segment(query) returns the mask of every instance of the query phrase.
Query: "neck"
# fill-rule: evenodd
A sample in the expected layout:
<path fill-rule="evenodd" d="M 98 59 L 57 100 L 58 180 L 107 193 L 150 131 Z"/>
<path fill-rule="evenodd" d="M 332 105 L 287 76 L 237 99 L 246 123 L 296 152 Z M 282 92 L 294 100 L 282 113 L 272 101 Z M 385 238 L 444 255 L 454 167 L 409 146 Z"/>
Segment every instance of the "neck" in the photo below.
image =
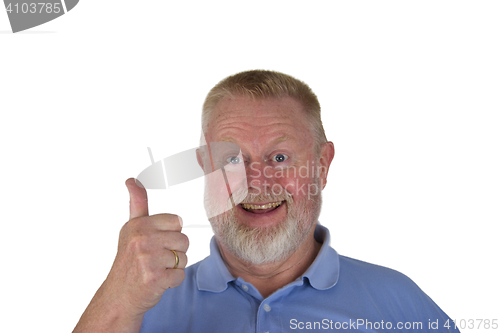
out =
<path fill-rule="evenodd" d="M 254 286 L 265 299 L 276 291 L 300 277 L 309 267 L 316 257 L 322 245 L 314 239 L 314 225 L 307 237 L 297 250 L 288 258 L 280 262 L 259 265 L 255 265 L 242 261 L 231 253 L 223 248 L 218 241 L 219 247 L 223 259 L 230 273 L 235 277 L 240 277 Z"/>

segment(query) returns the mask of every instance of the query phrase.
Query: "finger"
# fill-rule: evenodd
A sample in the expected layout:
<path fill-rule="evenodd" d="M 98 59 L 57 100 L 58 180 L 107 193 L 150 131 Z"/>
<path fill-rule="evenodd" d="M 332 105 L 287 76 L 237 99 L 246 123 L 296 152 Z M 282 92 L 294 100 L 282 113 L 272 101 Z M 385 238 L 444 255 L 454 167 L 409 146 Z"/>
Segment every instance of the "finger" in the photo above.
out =
<path fill-rule="evenodd" d="M 187 265 L 188 260 L 187 256 L 185 252 L 177 251 L 176 251 L 179 261 L 178 266 L 175 268 L 179 269 L 184 269 Z M 166 268 L 169 269 L 173 269 L 173 267 L 175 267 L 176 259 L 174 253 L 170 250 L 168 255 L 168 259 L 166 263 Z"/>
<path fill-rule="evenodd" d="M 150 258 L 154 260 L 151 262 L 151 269 L 156 272 L 160 272 L 166 270 L 170 270 L 174 269 L 176 263 L 176 259 L 174 253 L 170 250 L 164 249 L 161 253 L 154 255 L 154 259 L 152 257 Z M 183 269 L 187 266 L 188 260 L 186 253 L 181 251 L 176 251 L 177 255 L 179 258 L 179 262 L 176 269 Z"/>
<path fill-rule="evenodd" d="M 162 240 L 165 249 L 169 250 L 173 250 L 183 252 L 187 252 L 189 245 L 189 241 L 188 237 L 184 234 L 177 232 L 165 231 L 167 232 L 162 232 L 161 238 L 158 239 L 158 245 Z"/>
<path fill-rule="evenodd" d="M 173 231 L 158 231 L 146 236 L 140 232 L 133 243 L 141 247 L 141 251 L 146 252 L 154 252 L 157 256 L 159 251 L 162 252 L 165 250 L 172 250 L 184 252 L 187 252 L 189 245 L 189 238 L 184 234 L 179 232 Z"/>
<path fill-rule="evenodd" d="M 178 286 L 182 283 L 185 278 L 185 271 L 182 269 L 165 269 L 164 273 L 166 277 L 165 281 L 166 285 L 164 287 L 165 289 L 169 288 L 173 288 Z"/>
<path fill-rule="evenodd" d="M 139 181 L 133 178 L 130 178 L 126 180 L 126 185 L 128 189 L 130 197 L 130 220 L 137 217 L 148 216 L 148 207 L 147 194 L 146 190 L 142 185 Z M 137 185 L 141 184 L 141 186 Z"/>
<path fill-rule="evenodd" d="M 181 232 L 183 223 L 181 217 L 174 214 L 162 213 L 160 214 L 156 214 L 148 217 L 148 221 L 154 225 L 158 230 L 171 231 L 176 231 Z"/>

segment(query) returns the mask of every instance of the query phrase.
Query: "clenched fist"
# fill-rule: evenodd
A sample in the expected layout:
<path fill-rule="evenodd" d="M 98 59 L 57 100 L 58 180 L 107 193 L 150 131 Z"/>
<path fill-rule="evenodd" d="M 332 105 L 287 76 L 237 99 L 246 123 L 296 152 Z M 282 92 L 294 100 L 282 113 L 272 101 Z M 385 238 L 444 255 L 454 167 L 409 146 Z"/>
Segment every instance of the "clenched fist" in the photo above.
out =
<path fill-rule="evenodd" d="M 131 178 L 126 181 L 130 196 L 130 220 L 121 228 L 117 255 L 108 276 L 96 294 L 73 332 L 103 332 L 107 331 L 138 332 L 144 313 L 158 303 L 165 290 L 180 285 L 185 277 L 183 269 L 187 263 L 186 253 L 189 243 L 187 236 L 181 233 L 182 225 L 182 220 L 179 216 L 170 214 L 160 214 L 149 216 L 146 190 L 136 184 L 135 179 Z M 178 258 L 178 266 L 174 268 L 177 262 L 176 253 Z"/>

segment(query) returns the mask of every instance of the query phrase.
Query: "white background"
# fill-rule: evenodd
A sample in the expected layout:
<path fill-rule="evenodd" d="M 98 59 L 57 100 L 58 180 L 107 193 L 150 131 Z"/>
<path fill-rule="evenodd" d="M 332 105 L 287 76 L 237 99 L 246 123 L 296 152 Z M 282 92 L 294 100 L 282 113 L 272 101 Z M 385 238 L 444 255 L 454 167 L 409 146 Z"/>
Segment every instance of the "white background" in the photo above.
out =
<path fill-rule="evenodd" d="M 0 10 L 1 214 L 0 271 L 1 327 L 2 332 L 70 332 L 107 274 L 115 256 L 119 230 L 128 219 L 128 195 L 124 182 L 151 164 L 146 147 L 151 147 L 156 160 L 198 145 L 201 106 L 208 90 L 225 76 L 247 69 L 270 69 L 285 72 L 308 83 L 320 98 L 327 137 L 335 143 L 336 155 L 331 168 L 320 221 L 331 230 L 333 247 L 341 254 L 396 269 L 412 278 L 452 319 L 500 319 L 498 258 L 499 180 L 500 3 L 493 1 L 272 1 L 235 2 L 207 1 L 104 1 L 82 0 L 73 10 L 58 19 L 23 33 L 11 34 L 6 11 Z M 201 201 L 201 179 L 163 191 L 150 191 L 151 213 L 169 212 L 181 215 L 186 223 L 206 226 L 183 229 L 192 241 L 188 254 L 191 264 L 207 256 L 211 234 Z"/>

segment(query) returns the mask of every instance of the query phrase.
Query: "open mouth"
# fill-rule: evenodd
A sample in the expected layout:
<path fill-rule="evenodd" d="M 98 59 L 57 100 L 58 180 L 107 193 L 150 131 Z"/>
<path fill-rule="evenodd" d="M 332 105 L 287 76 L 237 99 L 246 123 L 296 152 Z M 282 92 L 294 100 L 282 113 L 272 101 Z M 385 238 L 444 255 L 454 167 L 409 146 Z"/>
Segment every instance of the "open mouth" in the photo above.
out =
<path fill-rule="evenodd" d="M 257 214 L 261 214 L 266 213 L 272 211 L 276 209 L 282 205 L 283 201 L 279 202 L 277 202 L 265 203 L 261 204 L 257 203 L 252 204 L 248 203 L 244 203 L 240 204 L 241 206 L 245 211 Z"/>

